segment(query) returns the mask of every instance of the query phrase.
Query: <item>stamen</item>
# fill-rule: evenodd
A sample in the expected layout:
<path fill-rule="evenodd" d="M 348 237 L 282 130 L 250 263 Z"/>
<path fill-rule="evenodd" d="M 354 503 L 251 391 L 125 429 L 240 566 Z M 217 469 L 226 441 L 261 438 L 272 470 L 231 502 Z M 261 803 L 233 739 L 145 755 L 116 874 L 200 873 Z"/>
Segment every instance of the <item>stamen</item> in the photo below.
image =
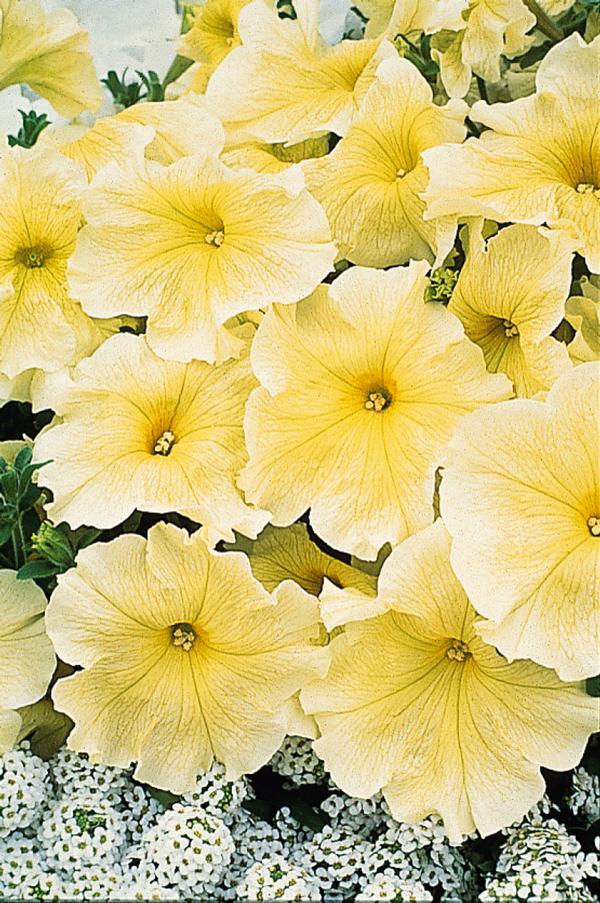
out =
<path fill-rule="evenodd" d="M 585 182 L 580 182 L 576 187 L 576 191 L 581 194 L 593 194 L 600 197 L 600 188 L 597 188 L 593 183 Z"/>
<path fill-rule="evenodd" d="M 379 413 L 389 406 L 391 402 L 391 396 L 384 390 L 369 391 L 364 407 L 368 410 Z"/>
<path fill-rule="evenodd" d="M 192 648 L 196 639 L 196 635 L 191 624 L 185 622 L 174 624 L 171 631 L 172 643 L 175 647 L 181 648 L 184 652 L 189 652 Z"/>
<path fill-rule="evenodd" d="M 407 171 L 403 168 L 399 168 L 396 172 L 396 178 L 398 179 L 402 178 L 406 175 Z"/>
<path fill-rule="evenodd" d="M 600 516 L 590 516 L 587 521 L 587 525 L 590 533 L 593 537 L 600 537 Z"/>
<path fill-rule="evenodd" d="M 48 254 L 47 250 L 41 247 L 30 247 L 18 251 L 14 258 L 21 264 L 30 269 L 34 269 L 43 267 Z"/>
<path fill-rule="evenodd" d="M 452 639 L 446 652 L 446 656 L 453 661 L 464 662 L 471 654 L 468 645 L 461 640 L 456 639 Z"/>
<path fill-rule="evenodd" d="M 153 450 L 153 454 L 164 456 L 168 456 L 176 440 L 175 436 L 171 430 L 165 430 L 161 436 L 156 441 Z"/>
<path fill-rule="evenodd" d="M 224 239 L 224 230 L 216 230 L 212 232 L 207 234 L 204 239 L 206 243 L 216 247 L 220 247 L 223 243 Z"/>
<path fill-rule="evenodd" d="M 516 337 L 520 334 L 517 326 L 509 320 L 503 320 L 503 327 L 505 332 L 505 336 L 509 338 Z"/>

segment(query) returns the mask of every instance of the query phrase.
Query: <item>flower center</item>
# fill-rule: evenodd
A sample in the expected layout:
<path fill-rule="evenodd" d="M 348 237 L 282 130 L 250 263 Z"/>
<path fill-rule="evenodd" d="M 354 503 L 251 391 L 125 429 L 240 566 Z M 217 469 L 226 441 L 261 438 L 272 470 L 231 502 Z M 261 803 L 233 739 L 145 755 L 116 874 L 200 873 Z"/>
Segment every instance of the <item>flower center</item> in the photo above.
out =
<path fill-rule="evenodd" d="M 407 173 L 406 169 L 400 168 L 396 171 L 396 179 L 400 179 L 404 177 Z"/>
<path fill-rule="evenodd" d="M 192 648 L 196 639 L 196 634 L 191 624 L 185 622 L 181 622 L 172 626 L 171 631 L 171 641 L 174 646 L 179 648 L 188 653 Z"/>
<path fill-rule="evenodd" d="M 392 400 L 390 393 L 383 389 L 377 389 L 369 392 L 365 401 L 364 406 L 366 409 L 376 413 L 380 413 L 390 405 Z"/>
<path fill-rule="evenodd" d="M 453 661 L 464 662 L 471 654 L 468 645 L 461 640 L 454 638 L 452 638 L 446 652 L 446 656 Z"/>
<path fill-rule="evenodd" d="M 577 193 L 584 194 L 593 194 L 598 197 L 600 197 L 600 188 L 596 187 L 593 183 L 585 182 L 581 182 L 577 184 L 576 189 Z"/>
<path fill-rule="evenodd" d="M 505 335 L 508 338 L 516 337 L 520 334 L 518 328 L 512 321 L 504 319 L 502 324 L 504 329 Z"/>
<path fill-rule="evenodd" d="M 215 230 L 205 235 L 204 241 L 208 244 L 218 248 L 223 244 L 224 238 L 224 231 L 221 229 Z"/>
<path fill-rule="evenodd" d="M 49 255 L 48 250 L 39 246 L 22 249 L 16 253 L 15 258 L 17 261 L 29 269 L 35 269 L 43 267 L 46 259 Z"/>
<path fill-rule="evenodd" d="M 589 517 L 587 521 L 588 530 L 593 537 L 600 537 L 600 516 L 596 515 Z"/>
<path fill-rule="evenodd" d="M 156 441 L 153 448 L 153 454 L 164 456 L 168 456 L 176 440 L 175 436 L 172 431 L 166 429 Z"/>

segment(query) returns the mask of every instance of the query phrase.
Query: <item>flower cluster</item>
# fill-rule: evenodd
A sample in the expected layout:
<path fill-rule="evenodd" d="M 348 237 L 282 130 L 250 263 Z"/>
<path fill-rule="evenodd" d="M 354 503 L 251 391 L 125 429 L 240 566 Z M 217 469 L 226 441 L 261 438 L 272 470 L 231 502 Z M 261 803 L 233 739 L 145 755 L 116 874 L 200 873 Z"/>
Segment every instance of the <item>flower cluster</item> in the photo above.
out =
<path fill-rule="evenodd" d="M 599 110 L 592 102 L 600 76 L 600 17 L 589 0 L 356 0 L 356 5 L 315 0 L 169 0 L 175 58 L 167 71 L 95 72 L 95 42 L 60 0 L 0 0 L 0 92 L 20 90 L 47 112 L 23 111 L 21 128 L 0 141 L 0 407 L 7 417 L 0 445 L 0 756 L 0 837 L 5 845 L 7 893 L 25 880 L 10 862 L 30 859 L 28 894 L 78 896 L 227 894 L 254 899 L 472 898 L 484 868 L 468 847 L 519 822 L 535 806 L 539 815 L 511 831 L 482 899 L 586 893 L 592 866 L 564 826 L 547 819 L 544 770 L 575 773 L 570 793 L 559 798 L 585 831 L 597 817 L 598 780 L 585 770 L 587 743 L 598 724 L 600 509 L 600 203 Z M 53 765 L 26 757 L 24 737 Z"/>

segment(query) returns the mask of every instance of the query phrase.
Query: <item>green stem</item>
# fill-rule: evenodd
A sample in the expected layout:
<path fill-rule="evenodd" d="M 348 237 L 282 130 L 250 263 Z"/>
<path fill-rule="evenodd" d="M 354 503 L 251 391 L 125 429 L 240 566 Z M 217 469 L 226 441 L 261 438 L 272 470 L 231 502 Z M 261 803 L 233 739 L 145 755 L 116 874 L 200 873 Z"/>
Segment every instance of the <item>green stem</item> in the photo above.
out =
<path fill-rule="evenodd" d="M 22 562 L 24 565 L 26 558 L 26 553 L 25 548 L 26 544 L 22 524 L 21 514 L 18 515 L 17 522 L 17 529 L 21 552 L 22 558 Z M 17 568 L 20 566 L 17 559 Z M 14 530 L 13 532 L 13 542 L 14 540 Z M 16 542 L 15 545 L 16 548 Z"/>
<path fill-rule="evenodd" d="M 535 15 L 537 22 L 537 26 L 541 32 L 554 41 L 558 42 L 563 40 L 564 36 L 563 32 L 555 23 L 544 11 L 535 0 L 523 0 L 526 7 Z"/>
<path fill-rule="evenodd" d="M 488 103 L 489 101 L 486 84 L 484 80 L 480 76 L 476 76 L 476 81 L 481 98 L 484 102 Z"/>

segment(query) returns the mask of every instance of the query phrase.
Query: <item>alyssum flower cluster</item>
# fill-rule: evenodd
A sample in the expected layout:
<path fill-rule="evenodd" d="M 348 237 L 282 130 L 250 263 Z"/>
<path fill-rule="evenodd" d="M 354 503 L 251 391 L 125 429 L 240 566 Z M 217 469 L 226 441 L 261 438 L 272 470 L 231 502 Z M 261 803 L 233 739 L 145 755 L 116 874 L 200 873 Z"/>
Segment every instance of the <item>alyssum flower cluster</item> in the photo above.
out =
<path fill-rule="evenodd" d="M 143 76 L 149 94 L 139 102 L 113 72 L 105 81 L 120 104 L 104 103 L 84 34 L 70 10 L 46 10 L 38 0 L 0 0 L 0 89 L 19 84 L 44 97 L 69 124 L 24 129 L 0 147 L 0 398 L 40 416 L 23 441 L 0 446 L 0 752 L 30 734 L 39 707 L 63 725 L 69 748 L 157 788 L 188 796 L 217 761 L 234 783 L 268 763 L 289 736 L 305 737 L 337 788 L 356 799 L 382 794 L 390 819 L 407 825 L 437 815 L 450 842 L 496 833 L 522 818 L 545 795 L 542 769 L 575 769 L 598 722 L 598 702 L 585 688 L 600 670 L 597 590 L 600 565 L 600 121 L 595 97 L 600 79 L 600 15 L 584 1 L 362 0 L 350 17 L 349 36 L 330 47 L 319 35 L 319 0 L 206 0 L 184 6 L 178 58 L 164 80 Z M 150 858 L 174 818 L 192 846 L 220 843 L 199 878 L 188 858 L 177 866 L 183 880 L 213 886 L 236 846 L 225 823 L 183 808 L 143 833 Z M 47 861 L 82 869 L 56 841 L 59 823 L 123 847 L 129 829 L 105 801 L 88 816 L 67 800 L 45 818 L 40 843 Z M 249 897 L 287 871 L 278 861 L 243 878 Z M 393 893 L 382 884 L 367 900 Z"/>

